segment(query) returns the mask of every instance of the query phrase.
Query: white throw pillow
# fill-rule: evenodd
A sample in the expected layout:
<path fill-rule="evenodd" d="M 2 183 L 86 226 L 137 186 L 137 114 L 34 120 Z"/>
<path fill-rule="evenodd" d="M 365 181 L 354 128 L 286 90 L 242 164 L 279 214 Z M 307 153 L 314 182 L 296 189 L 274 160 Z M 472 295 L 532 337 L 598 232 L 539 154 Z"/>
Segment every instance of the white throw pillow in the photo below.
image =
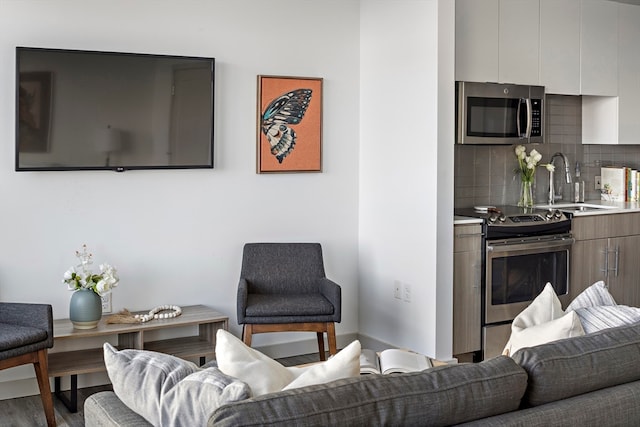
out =
<path fill-rule="evenodd" d="M 567 312 L 564 316 L 536 325 L 534 325 L 515 333 L 511 333 L 509 355 L 512 355 L 521 348 L 534 346 L 566 338 L 584 335 L 584 331 L 579 318 L 575 311 Z"/>
<path fill-rule="evenodd" d="M 250 397 L 250 390 L 247 385 L 234 378 L 230 378 L 215 368 L 201 370 L 194 363 L 166 354 L 143 350 L 128 349 L 119 351 L 107 342 L 103 345 L 105 365 L 115 393 L 122 402 L 155 426 L 206 425 L 211 413 L 219 406 L 230 401 L 242 400 Z"/>
<path fill-rule="evenodd" d="M 614 306 L 618 304 L 610 293 L 609 293 L 607 285 L 602 281 L 598 281 L 590 286 L 578 295 L 569 305 L 565 311 L 569 311 L 587 307 L 606 306 Z"/>
<path fill-rule="evenodd" d="M 300 368 L 296 367 L 285 367 L 262 353 L 245 345 L 242 341 L 230 333 L 222 329 L 217 331 L 216 342 L 216 357 L 219 369 L 224 373 L 241 380 L 250 386 L 254 397 L 282 390 L 327 382 L 335 380 L 359 375 L 360 342 L 356 340 L 327 361 Z"/>
<path fill-rule="evenodd" d="M 252 391 L 253 397 L 281 390 L 294 379 L 294 374 L 281 364 L 258 351 L 246 346 L 243 342 L 227 331 L 221 329 L 217 331 L 215 351 L 219 369 L 226 374 L 239 379 L 248 384 Z"/>
<path fill-rule="evenodd" d="M 294 374 L 296 378 L 284 388 L 285 390 L 329 382 L 343 378 L 360 376 L 360 361 L 361 345 L 357 340 L 351 343 L 328 360 L 323 362 L 304 367 L 295 367 L 289 368 Z"/>
<path fill-rule="evenodd" d="M 513 320 L 511 336 L 503 352 L 506 355 L 512 355 L 520 348 L 533 346 L 563 338 L 584 335 L 584 331 L 577 315 L 570 313 L 566 315 L 556 294 L 551 284 L 547 283 L 541 293 Z"/>
<path fill-rule="evenodd" d="M 556 294 L 551 284 L 547 283 L 541 293 L 532 301 L 530 305 L 526 308 L 513 320 L 512 327 L 512 331 L 520 331 L 532 326 L 544 323 L 558 318 L 564 315 L 561 303 Z"/>

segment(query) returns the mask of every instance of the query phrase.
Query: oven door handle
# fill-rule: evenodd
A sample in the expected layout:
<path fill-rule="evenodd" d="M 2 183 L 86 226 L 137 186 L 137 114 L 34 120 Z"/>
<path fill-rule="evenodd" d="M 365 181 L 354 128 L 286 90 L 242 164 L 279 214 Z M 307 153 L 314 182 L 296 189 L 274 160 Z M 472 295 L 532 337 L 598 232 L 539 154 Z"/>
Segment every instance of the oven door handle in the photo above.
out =
<path fill-rule="evenodd" d="M 497 242 L 487 245 L 486 250 L 492 252 L 496 252 L 502 249 L 508 249 L 509 251 L 518 250 L 545 249 L 550 249 L 569 246 L 575 244 L 575 239 L 571 237 L 566 238 L 550 240 L 537 240 L 527 241 L 525 240 L 517 242 Z"/>

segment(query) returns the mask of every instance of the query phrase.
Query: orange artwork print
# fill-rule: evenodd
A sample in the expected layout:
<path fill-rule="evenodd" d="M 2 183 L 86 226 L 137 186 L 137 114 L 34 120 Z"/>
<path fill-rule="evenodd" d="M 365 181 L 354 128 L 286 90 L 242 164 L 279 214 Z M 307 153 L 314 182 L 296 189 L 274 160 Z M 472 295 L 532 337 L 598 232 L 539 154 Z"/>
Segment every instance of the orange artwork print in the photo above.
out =
<path fill-rule="evenodd" d="M 258 126 L 257 173 L 286 172 L 321 172 L 322 118 L 322 78 L 258 76 Z"/>

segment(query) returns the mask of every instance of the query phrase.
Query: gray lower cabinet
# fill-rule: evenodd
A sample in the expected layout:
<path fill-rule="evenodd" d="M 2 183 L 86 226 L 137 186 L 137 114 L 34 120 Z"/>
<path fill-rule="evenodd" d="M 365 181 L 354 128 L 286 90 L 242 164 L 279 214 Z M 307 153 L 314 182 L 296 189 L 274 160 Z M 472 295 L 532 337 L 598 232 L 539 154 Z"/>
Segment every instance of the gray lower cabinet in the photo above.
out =
<path fill-rule="evenodd" d="M 610 292 L 618 304 L 633 306 L 640 306 L 640 213 L 627 213 L 623 214 L 612 214 L 574 217 L 572 224 L 573 235 L 576 241 L 573 247 L 571 262 L 570 292 L 572 299 L 596 281 L 603 280 L 608 286 Z"/>
<path fill-rule="evenodd" d="M 480 224 L 454 225 L 454 262 L 453 285 L 453 355 L 479 351 L 481 347 L 481 244 L 482 230 Z"/>

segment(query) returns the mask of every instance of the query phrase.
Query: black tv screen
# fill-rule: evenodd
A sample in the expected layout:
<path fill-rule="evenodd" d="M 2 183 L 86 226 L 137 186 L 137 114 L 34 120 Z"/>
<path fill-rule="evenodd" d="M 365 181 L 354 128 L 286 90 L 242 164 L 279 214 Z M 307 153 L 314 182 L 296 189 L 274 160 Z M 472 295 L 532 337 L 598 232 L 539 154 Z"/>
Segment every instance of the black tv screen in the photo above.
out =
<path fill-rule="evenodd" d="M 16 171 L 55 170 L 103 170 L 213 168 L 215 62 L 214 58 L 16 47 Z"/>

